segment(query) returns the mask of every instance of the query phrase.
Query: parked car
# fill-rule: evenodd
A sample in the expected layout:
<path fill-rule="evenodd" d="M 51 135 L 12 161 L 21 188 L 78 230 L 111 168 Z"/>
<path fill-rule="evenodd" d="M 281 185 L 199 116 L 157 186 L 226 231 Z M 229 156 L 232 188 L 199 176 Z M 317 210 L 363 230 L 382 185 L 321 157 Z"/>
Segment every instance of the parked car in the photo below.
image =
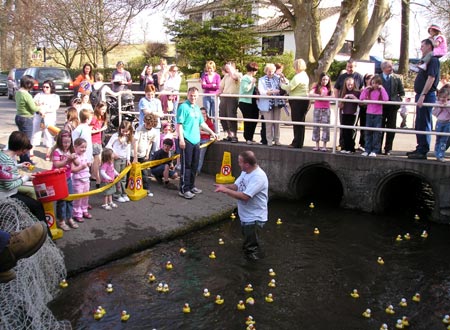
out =
<path fill-rule="evenodd" d="M 22 76 L 26 69 L 27 68 L 12 68 L 9 73 L 8 76 L 7 87 L 8 85 L 8 97 L 10 100 L 15 98 L 14 97 L 16 92 L 20 87 L 20 80 Z"/>
<path fill-rule="evenodd" d="M 5 74 L 0 74 L 0 95 L 6 95 L 7 93 L 7 75 Z"/>
<path fill-rule="evenodd" d="M 60 95 L 60 100 L 70 106 L 70 101 L 74 95 L 74 90 L 73 81 L 68 70 L 66 68 L 54 67 L 29 67 L 24 73 L 24 75 L 30 75 L 35 79 L 35 83 L 33 88 L 30 92 L 33 96 L 41 91 L 43 82 L 47 80 L 51 80 L 55 83 L 56 94 Z"/>

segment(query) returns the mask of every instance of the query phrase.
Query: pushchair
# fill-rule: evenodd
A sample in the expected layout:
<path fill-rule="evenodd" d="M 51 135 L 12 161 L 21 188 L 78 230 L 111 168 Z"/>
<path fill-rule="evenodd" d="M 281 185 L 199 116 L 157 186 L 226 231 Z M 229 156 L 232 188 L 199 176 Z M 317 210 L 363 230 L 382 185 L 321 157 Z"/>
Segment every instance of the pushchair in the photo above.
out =
<path fill-rule="evenodd" d="M 108 111 L 107 109 L 108 121 L 108 127 L 107 132 L 114 132 L 118 129 L 119 125 L 119 102 L 118 98 L 107 94 L 106 100 Z M 131 112 L 135 112 L 134 100 L 134 96 L 130 91 L 125 93 L 121 94 L 121 111 Z M 132 123 L 134 128 L 138 124 L 138 119 L 135 114 L 122 114 L 122 121 L 126 120 Z"/>

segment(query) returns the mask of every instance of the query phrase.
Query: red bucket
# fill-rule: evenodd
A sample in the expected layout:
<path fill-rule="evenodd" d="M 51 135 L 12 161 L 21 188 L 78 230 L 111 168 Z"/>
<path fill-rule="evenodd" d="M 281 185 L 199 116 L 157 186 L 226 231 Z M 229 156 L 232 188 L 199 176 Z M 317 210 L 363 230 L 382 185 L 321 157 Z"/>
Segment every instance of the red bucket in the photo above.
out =
<path fill-rule="evenodd" d="M 65 172 L 65 168 L 43 171 L 35 174 L 33 181 L 34 188 L 38 199 L 42 202 L 48 202 L 60 200 L 65 198 L 69 195 L 68 190 Z"/>

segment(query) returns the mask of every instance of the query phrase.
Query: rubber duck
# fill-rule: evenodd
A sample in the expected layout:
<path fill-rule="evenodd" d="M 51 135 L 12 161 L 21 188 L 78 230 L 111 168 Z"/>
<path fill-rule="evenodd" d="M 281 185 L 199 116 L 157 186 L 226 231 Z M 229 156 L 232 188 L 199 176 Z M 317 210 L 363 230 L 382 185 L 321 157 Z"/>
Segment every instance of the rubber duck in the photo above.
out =
<path fill-rule="evenodd" d="M 275 288 L 276 287 L 276 283 L 275 279 L 272 279 L 268 284 L 269 287 Z"/>
<path fill-rule="evenodd" d="M 100 320 L 104 315 L 100 309 L 96 309 L 93 316 L 95 320 Z"/>
<path fill-rule="evenodd" d="M 314 203 L 311 202 L 309 205 L 310 210 L 311 209 L 314 209 L 315 206 Z"/>
<path fill-rule="evenodd" d="M 362 314 L 363 317 L 367 318 L 371 318 L 371 311 L 370 309 L 366 309 Z"/>
<path fill-rule="evenodd" d="M 237 216 L 233 213 L 231 213 L 230 217 L 233 221 L 236 217 Z"/>
<path fill-rule="evenodd" d="M 252 284 L 247 284 L 247 285 L 244 289 L 245 292 L 252 292 L 253 290 Z"/>
<path fill-rule="evenodd" d="M 240 310 L 245 310 L 246 307 L 245 306 L 244 302 L 241 300 L 240 300 L 237 305 L 237 309 Z"/>
<path fill-rule="evenodd" d="M 256 323 L 254 320 L 254 319 L 250 314 L 246 319 L 246 325 L 248 325 L 252 324 L 252 325 Z"/>
<path fill-rule="evenodd" d="M 388 328 L 387 324 L 383 323 L 380 328 L 380 330 L 387 330 Z"/>
<path fill-rule="evenodd" d="M 320 232 L 318 228 L 315 228 L 314 230 L 314 234 L 318 235 L 319 233 L 320 235 Z"/>
<path fill-rule="evenodd" d="M 426 230 L 424 230 L 421 235 L 422 238 L 427 238 L 428 236 L 428 234 Z"/>
<path fill-rule="evenodd" d="M 269 271 L 269 276 L 274 277 L 276 276 L 276 274 L 272 268 L 270 268 Z"/>
<path fill-rule="evenodd" d="M 203 296 L 206 297 L 210 297 L 211 294 L 210 293 L 208 289 L 206 287 L 203 291 Z"/>
<path fill-rule="evenodd" d="M 151 283 L 156 281 L 156 276 L 155 278 L 154 274 L 150 273 L 148 275 L 148 282 L 149 282 Z"/>
<path fill-rule="evenodd" d="M 420 294 L 418 293 L 416 293 L 412 298 L 413 301 L 416 302 L 420 302 L 421 298 Z"/>
<path fill-rule="evenodd" d="M 449 315 L 445 315 L 443 319 L 442 320 L 443 323 L 446 324 L 450 324 L 450 317 Z"/>
<path fill-rule="evenodd" d="M 409 233 L 405 233 L 407 234 L 404 234 L 404 239 L 409 240 L 411 239 L 411 237 Z"/>
<path fill-rule="evenodd" d="M 254 324 L 251 324 L 247 326 L 246 329 L 247 330 L 256 330 L 256 326 L 255 328 Z"/>
<path fill-rule="evenodd" d="M 407 300 L 404 298 L 402 298 L 399 304 L 401 307 L 407 307 Z"/>
<path fill-rule="evenodd" d="M 179 250 L 180 255 L 185 255 L 187 251 L 184 247 L 181 247 Z"/>
<path fill-rule="evenodd" d="M 67 288 L 69 284 L 68 283 L 66 280 L 67 279 L 63 279 L 59 284 L 60 287 L 63 288 Z"/>
<path fill-rule="evenodd" d="M 377 262 L 379 263 L 377 264 L 384 265 L 384 261 L 382 257 L 378 257 Z"/>
<path fill-rule="evenodd" d="M 106 292 L 108 293 L 112 293 L 114 289 L 113 290 L 113 285 L 110 283 L 108 283 L 106 288 Z"/>
<path fill-rule="evenodd" d="M 159 283 L 156 289 L 157 290 L 155 291 L 162 292 L 164 287 L 163 288 L 163 283 Z"/>
<path fill-rule="evenodd" d="M 395 328 L 400 329 L 404 329 L 404 326 L 401 319 L 398 319 L 395 325 Z"/>
<path fill-rule="evenodd" d="M 121 313 L 121 321 L 123 322 L 127 322 L 129 320 L 130 316 L 131 315 L 126 312 L 128 311 L 123 310 Z"/>
<path fill-rule="evenodd" d="M 250 297 L 249 296 L 246 300 L 246 304 L 253 305 L 254 305 L 255 301 L 254 298 Z"/>
<path fill-rule="evenodd" d="M 354 290 L 350 293 L 351 297 L 355 298 L 359 298 L 359 294 L 357 289 L 352 289 Z"/>
<path fill-rule="evenodd" d="M 184 314 L 185 313 L 190 313 L 191 311 L 190 307 L 188 303 L 185 303 L 182 310 Z"/>
<path fill-rule="evenodd" d="M 224 303 L 224 299 L 219 295 L 217 295 L 215 300 L 215 304 L 216 304 L 220 305 Z"/>
<path fill-rule="evenodd" d="M 392 305 L 389 305 L 385 310 L 386 313 L 389 314 L 395 314 L 395 313 L 394 309 Z"/>
<path fill-rule="evenodd" d="M 418 214 L 415 214 L 414 217 L 415 220 L 420 220 L 420 218 Z"/>
<path fill-rule="evenodd" d="M 163 286 L 162 292 L 165 293 L 169 292 L 169 287 L 167 283 L 166 282 Z"/>
<path fill-rule="evenodd" d="M 225 244 L 222 238 L 218 238 L 220 239 L 218 241 L 219 245 L 224 245 Z"/>
<path fill-rule="evenodd" d="M 209 258 L 211 259 L 215 259 L 216 257 L 215 252 L 213 251 L 209 254 Z"/>
<path fill-rule="evenodd" d="M 398 235 L 395 240 L 398 242 L 402 241 L 403 240 L 401 235 Z"/>
<path fill-rule="evenodd" d="M 168 270 L 172 270 L 173 268 L 173 263 L 172 265 L 171 261 L 167 261 L 166 265 L 166 269 Z"/>
<path fill-rule="evenodd" d="M 273 301 L 273 296 L 270 292 L 265 298 L 265 301 L 269 303 L 272 303 Z"/>
<path fill-rule="evenodd" d="M 276 225 L 280 225 L 284 223 L 282 221 L 281 218 L 278 218 L 276 222 Z"/>
<path fill-rule="evenodd" d="M 409 321 L 407 317 L 405 316 L 402 317 L 402 322 L 404 326 L 408 327 L 409 325 Z"/>

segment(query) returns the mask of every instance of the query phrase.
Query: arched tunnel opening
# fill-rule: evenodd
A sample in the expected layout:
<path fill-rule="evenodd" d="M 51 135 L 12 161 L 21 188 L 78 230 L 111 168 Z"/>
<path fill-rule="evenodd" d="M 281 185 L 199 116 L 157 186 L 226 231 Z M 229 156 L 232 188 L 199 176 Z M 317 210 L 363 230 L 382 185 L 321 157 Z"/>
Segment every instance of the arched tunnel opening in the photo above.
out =
<path fill-rule="evenodd" d="M 417 175 L 410 173 L 400 173 L 387 178 L 381 185 L 377 193 L 375 211 L 379 214 L 391 215 L 412 218 L 416 213 L 423 219 L 430 219 L 435 205 L 435 196 L 432 186 L 423 178 Z"/>
<path fill-rule="evenodd" d="M 335 173 L 326 167 L 319 165 L 314 165 L 303 169 L 294 176 L 293 180 L 291 180 L 291 191 L 294 191 L 299 200 L 304 200 L 308 202 L 320 202 L 321 204 L 328 205 L 332 207 L 338 207 L 342 201 L 343 193 L 343 187 L 341 182 Z"/>

